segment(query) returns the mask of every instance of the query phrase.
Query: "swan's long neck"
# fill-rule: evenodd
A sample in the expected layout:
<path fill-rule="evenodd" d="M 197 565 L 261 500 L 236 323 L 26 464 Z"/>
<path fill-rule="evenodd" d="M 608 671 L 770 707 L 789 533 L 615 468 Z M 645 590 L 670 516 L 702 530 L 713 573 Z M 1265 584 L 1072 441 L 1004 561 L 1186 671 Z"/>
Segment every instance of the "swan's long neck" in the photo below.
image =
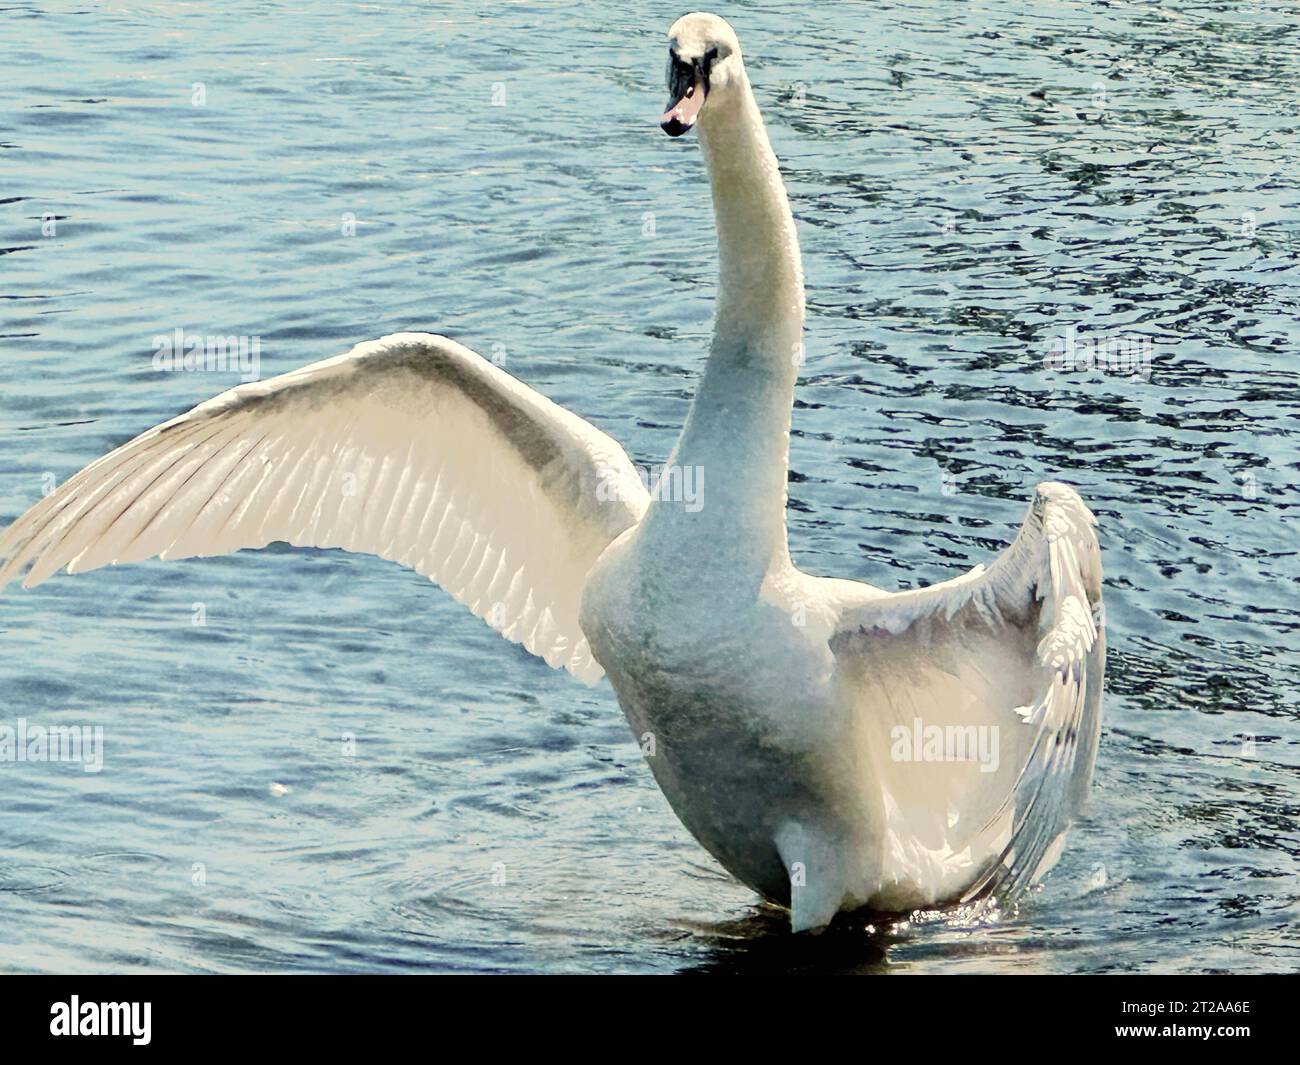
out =
<path fill-rule="evenodd" d="M 801 262 L 795 228 L 783 182 L 749 83 L 743 74 L 707 101 L 697 128 L 710 177 L 720 252 L 720 281 L 714 332 L 708 362 L 670 464 L 702 476 L 701 505 L 694 514 L 669 501 L 656 505 L 650 519 L 726 545 L 728 558 L 759 575 L 788 560 L 785 517 L 789 435 L 794 387 L 800 362 L 804 299 Z"/>

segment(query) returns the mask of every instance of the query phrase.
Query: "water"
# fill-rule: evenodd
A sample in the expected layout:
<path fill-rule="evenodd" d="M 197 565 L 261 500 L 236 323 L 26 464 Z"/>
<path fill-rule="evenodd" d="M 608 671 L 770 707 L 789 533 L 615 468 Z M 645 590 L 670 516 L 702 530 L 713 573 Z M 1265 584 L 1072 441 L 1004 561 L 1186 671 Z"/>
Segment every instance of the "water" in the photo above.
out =
<path fill-rule="evenodd" d="M 996 552 L 1018 523 L 1036 480 L 1075 482 L 1100 516 L 1112 652 L 1094 800 L 1048 884 L 1013 914 L 952 916 L 796 941 L 688 837 L 654 786 L 606 685 L 588 690 L 502 641 L 421 577 L 371 558 L 287 550 L 98 572 L 0 596 L 0 721 L 102 725 L 106 766 L 0 764 L 0 967 L 7 970 L 902 971 L 1271 971 L 1296 969 L 1300 790 L 1297 430 L 1300 330 L 1299 37 L 1294 5 L 1255 2 L 1065 3 L 904 3 L 729 6 L 799 217 L 810 292 L 808 350 L 792 440 L 791 543 L 807 570 L 902 588 L 949 577 Z M 638 464 L 662 462 L 684 417 L 708 333 L 717 264 L 699 148 L 658 133 L 668 6 L 590 0 L 579 4 L 34 3 L 0 10 L 6 56 L 0 75 L 0 515 L 5 521 L 109 447 L 239 380 L 234 373 L 158 373 L 152 337 L 173 331 L 259 336 L 264 377 L 405 327 L 452 334 L 621 439 Z M 1072 328 L 1076 340 L 1133 341 L 1137 372 L 1045 369 L 1043 352 Z"/>

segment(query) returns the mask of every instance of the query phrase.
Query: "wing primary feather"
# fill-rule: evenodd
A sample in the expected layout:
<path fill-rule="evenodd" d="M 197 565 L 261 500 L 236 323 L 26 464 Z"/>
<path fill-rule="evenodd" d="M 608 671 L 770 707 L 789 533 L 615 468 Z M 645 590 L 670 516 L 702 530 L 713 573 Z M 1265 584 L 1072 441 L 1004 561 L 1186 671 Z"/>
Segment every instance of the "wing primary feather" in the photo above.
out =
<path fill-rule="evenodd" d="M 578 606 L 587 574 L 606 545 L 640 519 L 649 499 L 624 452 L 604 433 L 540 395 L 454 341 L 426 334 L 396 334 L 275 378 L 237 386 L 113 449 L 37 502 L 0 534 L 0 586 L 29 567 L 23 585 L 34 586 L 63 566 L 72 572 L 117 562 L 223 553 L 279 540 L 302 546 L 340 546 L 397 560 L 436 581 L 508 637 L 592 682 L 600 675 L 578 627 Z M 620 482 L 606 500 L 583 488 L 611 476 Z M 344 471 L 355 474 L 355 495 L 332 490 Z"/>

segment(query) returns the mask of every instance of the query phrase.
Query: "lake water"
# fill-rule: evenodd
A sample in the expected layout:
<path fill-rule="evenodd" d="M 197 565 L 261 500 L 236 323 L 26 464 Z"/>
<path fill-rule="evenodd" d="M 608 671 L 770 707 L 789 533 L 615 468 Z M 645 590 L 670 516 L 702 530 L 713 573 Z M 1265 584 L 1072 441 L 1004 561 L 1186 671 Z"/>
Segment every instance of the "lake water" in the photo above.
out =
<path fill-rule="evenodd" d="M 104 767 L 0 763 L 0 969 L 26 971 L 859 971 L 866 972 L 1281 971 L 1300 965 L 1300 462 L 1300 117 L 1297 9 L 1281 2 L 937 3 L 729 4 L 792 197 L 805 255 L 811 313 L 792 444 L 791 546 L 804 569 L 901 588 L 950 577 L 1001 549 L 1040 479 L 1074 482 L 1099 515 L 1112 653 L 1094 798 L 1053 876 L 1014 913 L 941 915 L 902 927 L 793 938 L 690 839 L 656 789 L 606 683 L 591 691 L 504 642 L 422 577 L 369 557 L 289 550 L 106 570 L 0 595 L 0 722 L 102 726 Z M 0 8 L 0 521 L 114 445 L 238 381 L 238 373 L 159 373 L 152 338 L 175 331 L 259 337 L 263 378 L 407 327 L 451 334 L 613 434 L 641 465 L 662 462 L 684 417 L 707 342 L 717 263 L 699 147 L 660 134 L 666 28 L 681 10 L 646 3 L 36 3 Z"/>

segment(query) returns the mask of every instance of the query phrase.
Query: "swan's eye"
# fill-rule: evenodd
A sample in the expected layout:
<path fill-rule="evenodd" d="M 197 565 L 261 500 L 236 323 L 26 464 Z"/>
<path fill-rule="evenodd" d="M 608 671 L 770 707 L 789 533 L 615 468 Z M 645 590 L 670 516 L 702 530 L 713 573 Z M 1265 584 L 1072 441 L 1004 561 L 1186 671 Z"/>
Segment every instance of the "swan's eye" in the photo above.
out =
<path fill-rule="evenodd" d="M 702 68 L 705 74 L 707 75 L 712 65 L 719 57 L 719 50 L 717 46 L 711 46 L 705 53 L 702 59 Z"/>

